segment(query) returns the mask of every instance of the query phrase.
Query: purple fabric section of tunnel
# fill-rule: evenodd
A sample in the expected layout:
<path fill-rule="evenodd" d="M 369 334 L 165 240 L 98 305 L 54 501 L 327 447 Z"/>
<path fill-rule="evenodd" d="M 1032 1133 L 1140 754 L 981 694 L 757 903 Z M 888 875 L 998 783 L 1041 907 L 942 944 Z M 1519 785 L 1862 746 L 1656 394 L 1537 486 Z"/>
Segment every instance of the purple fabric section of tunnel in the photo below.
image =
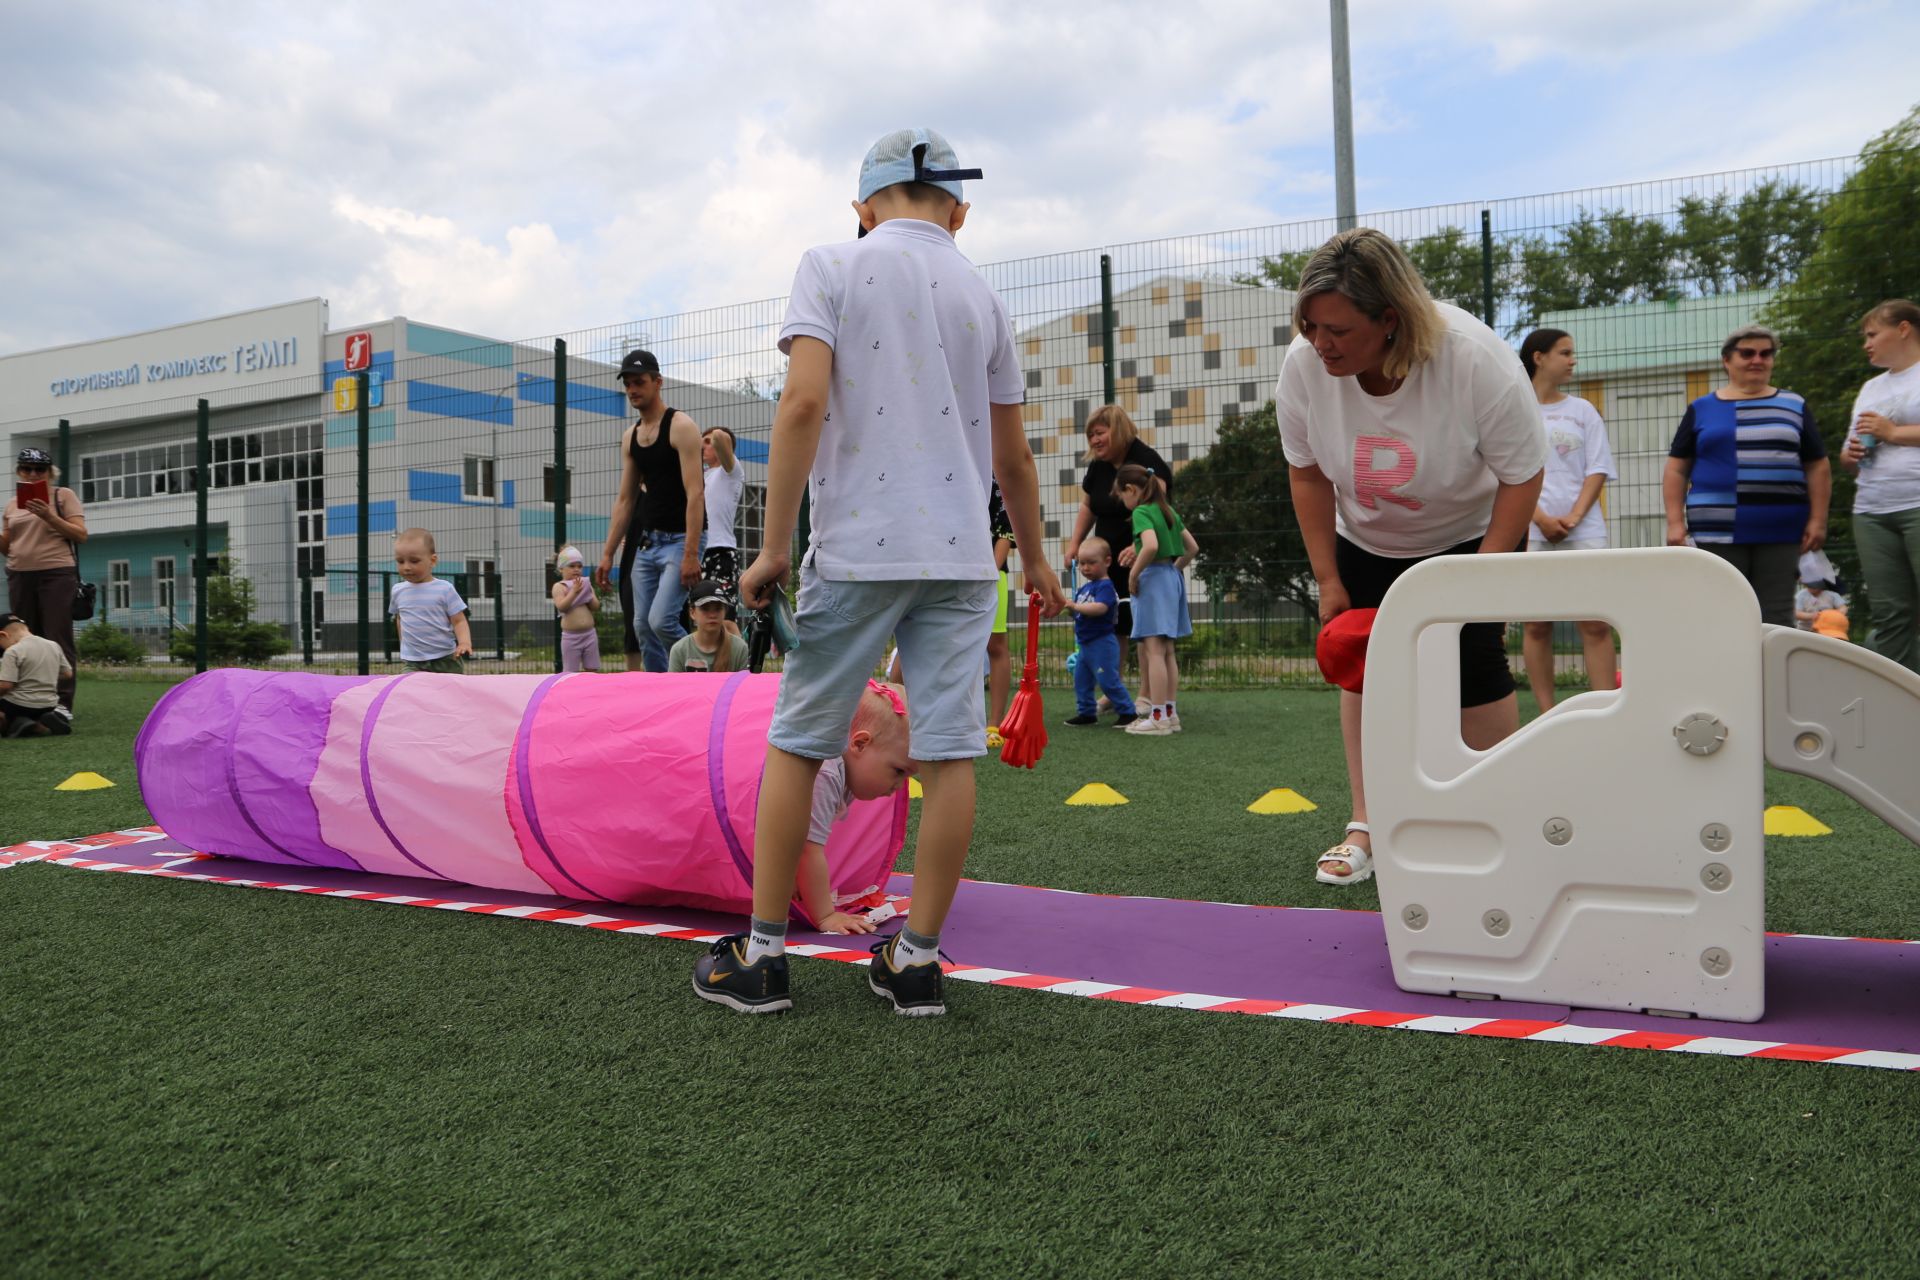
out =
<path fill-rule="evenodd" d="M 540 822 L 534 797 L 530 763 L 532 727 L 539 709 L 553 687 L 564 677 L 564 673 L 548 677 L 536 689 L 523 713 L 515 738 L 514 754 L 516 781 L 523 814 L 533 837 L 550 865 L 584 895 L 591 899 L 596 897 L 558 858 L 546 838 Z"/>
<path fill-rule="evenodd" d="M 734 829 L 729 816 L 725 778 L 725 739 L 731 706 L 740 684 L 751 673 L 743 670 L 732 675 L 718 693 L 711 715 L 707 759 L 710 796 L 721 834 L 731 858 L 746 884 L 753 884 L 753 865 Z"/>
<path fill-rule="evenodd" d="M 270 698 L 278 702 L 268 710 L 275 731 L 269 738 L 250 734 L 244 756 L 236 749 L 231 768 L 236 786 L 254 796 L 254 808 L 261 807 L 261 796 L 272 796 L 271 824 L 279 834 L 278 845 L 297 858 L 316 865 L 362 870 L 356 858 L 326 842 L 310 789 L 325 747 L 333 703 L 343 690 L 363 685 L 378 677 L 330 677 L 300 673 L 298 679 L 280 679 L 253 692 L 246 701 L 250 710 L 259 710 L 259 699 Z"/>
<path fill-rule="evenodd" d="M 1920 944 L 1802 936 L 1768 937 L 1767 1015 L 1751 1024 L 1502 1001 L 1478 1001 L 1403 992 L 1393 982 L 1382 921 L 1376 913 L 1089 895 L 1034 887 L 965 881 L 942 933 L 942 946 L 957 963 L 1054 977 L 1238 998 L 1313 1003 L 1420 1015 L 1529 1019 L 1591 1027 L 1920 1054 Z M 320 867 L 295 867 L 222 858 L 181 869 L 266 881 L 521 906 L 556 907 L 723 933 L 737 931 L 738 918 L 686 908 L 634 906 L 468 887 Z M 175 841 L 101 850 L 101 861 L 156 867 L 189 851 Z M 795 930 L 789 939 L 864 949 L 865 941 Z M 911 895 L 912 876 L 895 874 L 888 887 L 894 894 Z M 824 972 L 801 981 L 832 982 Z"/>

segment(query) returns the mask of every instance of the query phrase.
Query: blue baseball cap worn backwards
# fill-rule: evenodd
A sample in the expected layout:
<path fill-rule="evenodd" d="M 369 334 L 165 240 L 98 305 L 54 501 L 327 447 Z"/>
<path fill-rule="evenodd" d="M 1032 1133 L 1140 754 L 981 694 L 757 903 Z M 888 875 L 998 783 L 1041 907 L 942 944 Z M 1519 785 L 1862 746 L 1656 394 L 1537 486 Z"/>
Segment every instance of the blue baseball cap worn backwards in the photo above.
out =
<path fill-rule="evenodd" d="M 957 154 L 950 143 L 938 132 L 924 128 L 897 130 L 884 136 L 872 146 L 863 161 L 859 177 L 857 200 L 864 202 L 879 190 L 901 183 L 918 182 L 935 186 L 960 201 L 964 200 L 962 181 L 983 179 L 981 169 L 960 169 Z"/>

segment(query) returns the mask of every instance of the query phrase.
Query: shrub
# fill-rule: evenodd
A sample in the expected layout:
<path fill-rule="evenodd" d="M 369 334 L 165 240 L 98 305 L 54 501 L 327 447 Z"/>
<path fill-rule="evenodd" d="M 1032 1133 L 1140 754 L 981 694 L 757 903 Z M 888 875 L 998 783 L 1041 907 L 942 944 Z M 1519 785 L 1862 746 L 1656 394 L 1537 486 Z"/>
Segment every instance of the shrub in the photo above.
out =
<path fill-rule="evenodd" d="M 103 665 L 135 665 L 144 663 L 148 651 L 138 640 L 103 619 L 97 619 L 76 637 L 76 654 L 82 662 Z"/>

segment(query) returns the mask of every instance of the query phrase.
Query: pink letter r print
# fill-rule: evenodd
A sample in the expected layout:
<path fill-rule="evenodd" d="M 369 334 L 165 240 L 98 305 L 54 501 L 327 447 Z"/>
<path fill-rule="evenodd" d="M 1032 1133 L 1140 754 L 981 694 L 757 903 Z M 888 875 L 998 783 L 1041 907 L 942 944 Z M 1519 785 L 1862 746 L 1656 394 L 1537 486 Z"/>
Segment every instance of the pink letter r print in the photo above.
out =
<path fill-rule="evenodd" d="M 1416 471 L 1417 461 L 1410 444 L 1392 437 L 1361 435 L 1356 439 L 1353 462 L 1355 497 L 1367 509 L 1376 509 L 1378 500 L 1384 500 L 1415 511 L 1422 509 L 1423 502 L 1395 491 L 1412 480 Z M 1393 462 L 1385 469 L 1375 466 L 1382 452 L 1390 454 Z"/>

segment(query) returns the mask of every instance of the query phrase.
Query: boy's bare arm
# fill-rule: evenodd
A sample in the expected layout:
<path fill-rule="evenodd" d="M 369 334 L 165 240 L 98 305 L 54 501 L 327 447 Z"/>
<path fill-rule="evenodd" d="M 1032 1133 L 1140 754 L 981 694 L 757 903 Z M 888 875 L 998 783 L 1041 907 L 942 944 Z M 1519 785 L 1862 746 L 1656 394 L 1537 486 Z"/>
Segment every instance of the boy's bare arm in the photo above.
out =
<path fill-rule="evenodd" d="M 720 467 L 729 475 L 733 473 L 735 465 L 735 454 L 730 434 L 725 431 L 715 429 L 708 434 Z"/>
<path fill-rule="evenodd" d="M 472 656 L 473 650 L 468 615 L 464 612 L 453 617 L 452 626 L 456 639 L 456 648 L 454 656 Z"/>
<path fill-rule="evenodd" d="M 833 348 L 818 339 L 803 336 L 794 338 L 790 347 L 788 373 L 772 428 L 769 451 L 763 548 L 753 564 L 740 576 L 739 587 L 742 603 L 754 609 L 767 603 L 768 589 L 784 579 L 790 567 L 790 550 L 802 495 L 818 448 L 832 376 Z"/>
<path fill-rule="evenodd" d="M 990 409 L 994 471 L 1018 546 L 1044 547 L 1043 532 L 1039 503 L 1037 469 L 1025 431 L 1021 405 L 993 404 Z M 1034 556 L 1030 562 L 1023 555 L 1023 567 L 1029 588 L 1040 594 L 1042 616 L 1054 617 L 1063 610 L 1067 601 L 1054 570 L 1041 556 Z"/>

